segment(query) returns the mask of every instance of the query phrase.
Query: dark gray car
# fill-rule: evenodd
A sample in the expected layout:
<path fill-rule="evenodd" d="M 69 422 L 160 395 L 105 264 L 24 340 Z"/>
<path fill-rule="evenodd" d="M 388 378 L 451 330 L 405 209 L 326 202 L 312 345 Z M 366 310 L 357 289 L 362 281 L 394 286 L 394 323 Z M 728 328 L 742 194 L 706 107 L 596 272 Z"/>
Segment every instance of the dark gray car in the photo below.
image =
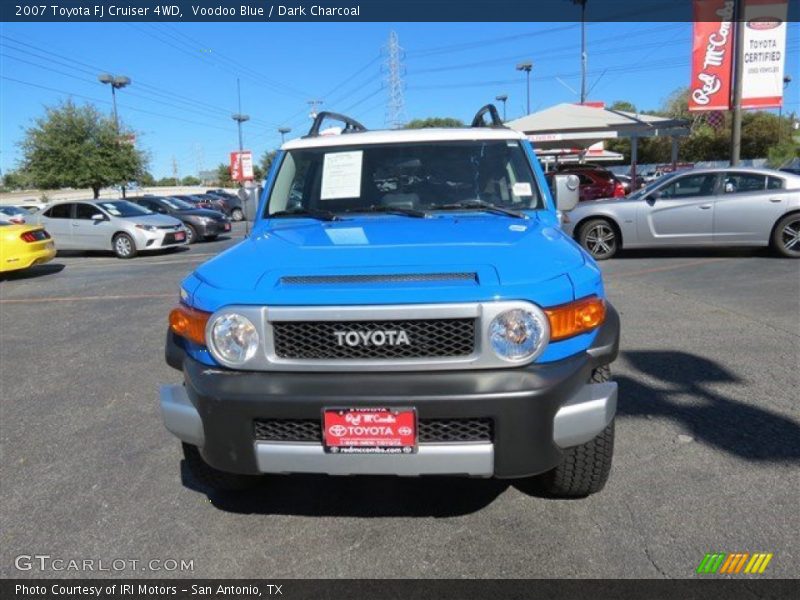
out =
<path fill-rule="evenodd" d="M 170 197 L 142 196 L 127 199 L 158 214 L 166 214 L 182 221 L 187 231 L 187 240 L 190 245 L 199 240 L 214 240 L 221 234 L 231 232 L 231 222 L 223 213 L 214 210 L 198 208 L 178 198 Z"/>

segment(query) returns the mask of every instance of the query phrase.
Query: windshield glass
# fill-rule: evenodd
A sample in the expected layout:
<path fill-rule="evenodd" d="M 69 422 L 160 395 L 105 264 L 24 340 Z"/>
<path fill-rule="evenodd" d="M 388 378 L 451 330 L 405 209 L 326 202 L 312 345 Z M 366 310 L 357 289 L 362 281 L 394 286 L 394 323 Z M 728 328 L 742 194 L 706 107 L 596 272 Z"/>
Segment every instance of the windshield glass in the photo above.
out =
<path fill-rule="evenodd" d="M 646 185 L 646 186 L 633 193 L 628 196 L 629 199 L 634 199 L 644 197 L 651 193 L 656 188 L 661 186 L 669 180 L 673 178 L 677 173 L 670 173 L 662 176 Z"/>
<path fill-rule="evenodd" d="M 267 205 L 267 215 L 284 211 L 325 211 L 337 214 L 383 209 L 407 209 L 430 211 L 461 203 L 479 202 L 508 209 L 527 210 L 544 208 L 544 203 L 523 148 L 516 140 L 489 140 L 485 141 L 417 143 L 298 149 L 287 152 L 279 171 Z"/>
<path fill-rule="evenodd" d="M 196 207 L 178 198 L 160 198 L 158 202 L 174 210 L 188 210 L 193 209 Z"/>
<path fill-rule="evenodd" d="M 127 201 L 105 201 L 97 203 L 100 207 L 114 217 L 133 217 L 137 216 L 150 215 L 154 214 L 153 211 Z"/>
<path fill-rule="evenodd" d="M 18 215 L 30 215 L 29 211 L 13 206 L 4 206 L 0 208 L 0 213 L 11 216 Z"/>

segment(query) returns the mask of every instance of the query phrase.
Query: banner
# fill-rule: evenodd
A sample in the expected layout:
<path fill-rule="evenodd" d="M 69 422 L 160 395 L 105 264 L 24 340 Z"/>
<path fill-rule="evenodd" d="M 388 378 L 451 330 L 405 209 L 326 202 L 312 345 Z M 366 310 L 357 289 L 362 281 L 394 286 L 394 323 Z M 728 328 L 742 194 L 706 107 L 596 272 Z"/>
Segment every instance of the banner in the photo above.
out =
<path fill-rule="evenodd" d="M 694 0 L 694 16 L 692 62 L 692 77 L 690 85 L 689 111 L 726 110 L 730 109 L 732 69 L 734 54 L 734 0 Z"/>
<path fill-rule="evenodd" d="M 240 159 L 238 150 L 230 153 L 230 171 L 232 180 L 241 182 L 253 180 L 254 176 L 253 170 L 252 153 L 251 151 L 247 150 L 241 152 L 241 161 Z M 240 173 L 240 164 L 241 166 L 242 173 Z"/>
<path fill-rule="evenodd" d="M 744 11 L 745 26 L 742 43 L 743 55 L 742 108 L 776 108 L 782 106 L 784 67 L 785 61 L 788 2 L 784 0 L 745 0 Z"/>

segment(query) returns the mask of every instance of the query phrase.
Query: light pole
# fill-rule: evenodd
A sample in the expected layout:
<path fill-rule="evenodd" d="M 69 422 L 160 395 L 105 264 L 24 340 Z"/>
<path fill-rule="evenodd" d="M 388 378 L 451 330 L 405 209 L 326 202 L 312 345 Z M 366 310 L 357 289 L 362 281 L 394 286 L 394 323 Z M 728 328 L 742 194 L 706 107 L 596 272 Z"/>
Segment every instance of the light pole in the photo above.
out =
<path fill-rule="evenodd" d="M 516 67 L 516 70 L 525 72 L 527 81 L 527 114 L 531 114 L 530 99 L 530 75 L 532 70 L 533 64 L 531 61 L 520 62 Z"/>
<path fill-rule="evenodd" d="M 586 79 L 587 63 L 586 38 L 585 15 L 587 0 L 572 0 L 573 3 L 581 5 L 581 87 L 580 98 L 581 104 L 585 103 L 587 98 Z"/>
<path fill-rule="evenodd" d="M 780 143 L 782 138 L 782 108 L 783 102 L 780 103 L 778 114 L 779 118 L 778 143 Z M 783 88 L 785 92 L 792 80 L 791 76 L 785 75 L 783 78 Z"/>
<path fill-rule="evenodd" d="M 292 129 L 288 127 L 280 127 L 278 130 L 281 136 L 281 143 L 282 145 L 285 141 L 285 135 L 289 133 Z"/>
<path fill-rule="evenodd" d="M 238 130 L 238 146 L 239 150 L 238 155 L 238 172 L 241 185 L 241 190 L 244 190 L 244 182 L 242 158 L 243 148 L 242 123 L 247 121 L 250 119 L 249 115 L 241 113 L 241 102 L 240 81 L 237 77 L 237 88 L 238 106 L 239 112 L 232 115 L 233 120 L 236 121 Z M 246 237 L 249 233 L 249 228 L 247 218 L 247 201 L 243 199 L 243 210 L 245 219 Z"/>
<path fill-rule="evenodd" d="M 505 123 L 506 119 L 506 104 L 508 99 L 508 95 L 506 94 L 500 94 L 502 95 L 497 95 L 495 99 L 497 101 L 502 102 L 503 106 L 503 120 Z"/>
<path fill-rule="evenodd" d="M 111 85 L 113 113 L 116 133 L 117 135 L 117 143 L 119 143 L 119 136 L 120 130 L 116 100 L 116 89 L 121 89 L 131 84 L 130 78 L 126 76 L 115 76 L 108 73 L 103 73 L 98 76 L 98 80 L 103 84 L 107 84 Z M 121 188 L 122 196 L 124 199 L 126 196 L 126 188 L 124 183 Z"/>

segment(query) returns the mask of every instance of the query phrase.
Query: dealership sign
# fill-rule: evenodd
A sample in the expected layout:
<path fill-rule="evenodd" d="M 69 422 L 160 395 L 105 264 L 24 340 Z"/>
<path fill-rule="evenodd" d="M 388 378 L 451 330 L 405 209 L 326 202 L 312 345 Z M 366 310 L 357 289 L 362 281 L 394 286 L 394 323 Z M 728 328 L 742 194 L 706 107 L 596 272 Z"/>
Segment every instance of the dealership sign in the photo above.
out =
<path fill-rule="evenodd" d="M 742 108 L 767 108 L 780 107 L 782 104 L 788 5 L 787 0 L 745 0 L 744 12 L 743 55 Z"/>
<path fill-rule="evenodd" d="M 693 47 L 692 52 L 692 76 L 689 99 L 689 111 L 715 110 L 726 110 L 730 108 L 731 88 L 731 74 L 733 63 L 734 41 L 734 0 L 695 0 L 694 5 Z"/>
<path fill-rule="evenodd" d="M 234 181 L 249 181 L 254 179 L 252 156 L 252 152 L 248 150 L 247 151 L 237 152 L 230 152 L 230 167 L 231 179 Z"/>

